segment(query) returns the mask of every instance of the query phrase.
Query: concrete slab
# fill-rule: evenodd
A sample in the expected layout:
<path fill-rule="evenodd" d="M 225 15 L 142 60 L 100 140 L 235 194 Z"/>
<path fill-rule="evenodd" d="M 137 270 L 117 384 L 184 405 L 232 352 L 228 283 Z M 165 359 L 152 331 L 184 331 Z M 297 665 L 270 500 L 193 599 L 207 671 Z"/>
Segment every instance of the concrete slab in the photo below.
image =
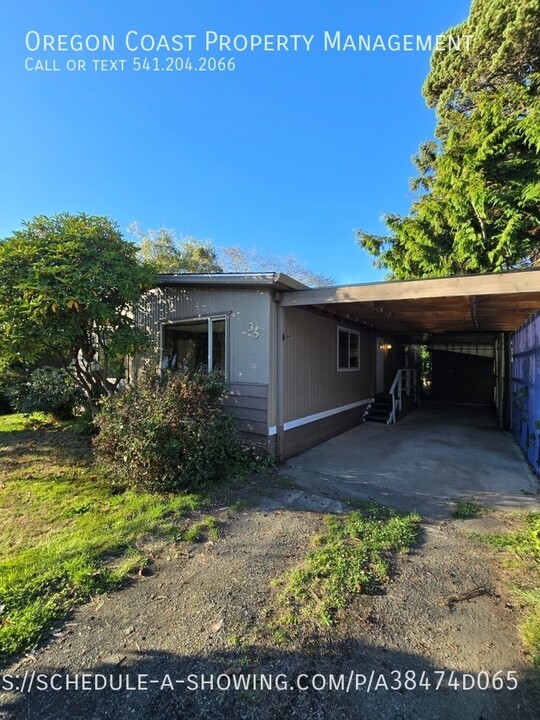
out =
<path fill-rule="evenodd" d="M 265 511 L 286 510 L 293 510 L 306 512 L 323 513 L 343 513 L 347 509 L 344 503 L 324 495 L 320 495 L 312 492 L 298 491 L 290 491 L 286 492 L 282 491 L 275 494 L 271 497 L 262 498 L 258 504 L 258 508 Z"/>
<path fill-rule="evenodd" d="M 495 416 L 484 408 L 428 405 L 392 426 L 373 423 L 366 423 L 286 461 L 280 471 L 307 492 L 325 496 L 333 500 L 369 499 L 408 511 L 415 510 L 425 517 L 440 518 L 449 516 L 457 500 L 466 499 L 488 507 L 501 509 L 540 510 L 539 484 L 510 433 L 498 429 Z"/>

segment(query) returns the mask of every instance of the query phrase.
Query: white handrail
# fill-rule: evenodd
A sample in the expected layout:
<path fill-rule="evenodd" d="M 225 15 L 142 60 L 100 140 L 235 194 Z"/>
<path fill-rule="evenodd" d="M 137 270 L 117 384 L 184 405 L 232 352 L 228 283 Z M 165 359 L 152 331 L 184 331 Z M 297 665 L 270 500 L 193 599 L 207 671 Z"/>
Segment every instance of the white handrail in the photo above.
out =
<path fill-rule="evenodd" d="M 390 388 L 389 393 L 392 399 L 392 410 L 387 424 L 392 424 L 396 422 L 396 409 L 401 411 L 402 407 L 403 389 L 407 396 L 411 396 L 411 391 L 414 395 L 415 402 L 418 402 L 418 394 L 417 371 L 415 368 L 401 368 L 397 370 L 393 383 Z"/>

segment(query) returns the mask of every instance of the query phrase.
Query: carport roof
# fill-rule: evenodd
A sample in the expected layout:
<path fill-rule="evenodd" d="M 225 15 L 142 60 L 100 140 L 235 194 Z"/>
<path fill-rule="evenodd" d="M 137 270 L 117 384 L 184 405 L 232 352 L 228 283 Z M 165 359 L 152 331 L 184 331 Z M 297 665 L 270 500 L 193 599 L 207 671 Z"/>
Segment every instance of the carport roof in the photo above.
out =
<path fill-rule="evenodd" d="M 533 313 L 540 309 L 540 269 L 530 269 L 488 274 L 417 280 L 394 281 L 300 290 L 284 293 L 280 304 L 285 307 L 316 307 L 394 334 L 422 336 L 437 333 L 515 331 Z"/>

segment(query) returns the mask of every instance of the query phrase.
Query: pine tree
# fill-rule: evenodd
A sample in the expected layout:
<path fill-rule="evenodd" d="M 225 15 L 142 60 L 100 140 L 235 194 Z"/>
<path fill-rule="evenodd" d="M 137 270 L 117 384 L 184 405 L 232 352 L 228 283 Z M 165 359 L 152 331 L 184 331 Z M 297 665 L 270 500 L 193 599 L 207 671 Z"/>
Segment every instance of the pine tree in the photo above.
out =
<path fill-rule="evenodd" d="M 448 33 L 473 35 L 471 52 L 434 52 L 430 73 L 424 85 L 424 95 L 429 106 L 435 108 L 437 114 L 436 141 L 423 143 L 415 160 L 420 175 L 411 182 L 412 189 L 418 193 L 407 216 L 389 215 L 384 218 L 391 234 L 381 237 L 359 231 L 358 240 L 365 249 L 376 257 L 376 266 L 389 270 L 392 277 L 400 278 L 459 274 L 509 269 L 539 262 L 540 253 L 540 0 L 517 0 L 512 4 L 497 0 L 474 0 L 468 20 Z"/>

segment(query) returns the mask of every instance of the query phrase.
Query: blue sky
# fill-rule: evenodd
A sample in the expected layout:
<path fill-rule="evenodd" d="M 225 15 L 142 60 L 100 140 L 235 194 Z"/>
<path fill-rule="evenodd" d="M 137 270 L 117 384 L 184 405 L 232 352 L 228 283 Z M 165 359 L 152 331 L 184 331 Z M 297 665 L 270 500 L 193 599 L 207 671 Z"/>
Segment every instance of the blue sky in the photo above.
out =
<path fill-rule="evenodd" d="M 434 114 L 425 105 L 420 90 L 429 68 L 429 52 L 324 50 L 324 32 L 361 35 L 435 35 L 462 21 L 468 14 L 469 0 L 438 3 L 428 0 L 374 2 L 370 0 L 272 0 L 197 0 L 92 0 L 21 0 L 0 5 L 0 85 L 4 109 L 1 116 L 0 237 L 4 237 L 34 215 L 81 211 L 113 217 L 124 231 L 133 220 L 152 228 L 165 226 L 221 246 L 234 245 L 282 255 L 293 254 L 301 262 L 341 283 L 364 282 L 383 278 L 356 244 L 354 228 L 383 233 L 382 212 L 407 213 L 411 200 L 407 179 L 414 173 L 410 159 L 421 141 L 433 136 Z M 204 46 L 207 30 L 223 35 L 315 35 L 308 51 L 222 51 Z M 128 50 L 124 38 L 130 30 L 134 45 L 145 35 L 172 43 L 172 35 L 195 35 L 192 51 Z M 114 36 L 115 50 L 61 51 L 58 35 Z M 234 59 L 235 69 L 219 72 L 200 69 L 200 57 Z M 166 71 L 169 57 L 189 59 L 198 70 Z M 124 70 L 93 70 L 95 60 L 124 60 Z M 134 58 L 146 58 L 160 69 L 134 71 Z M 85 62 L 86 71 L 67 71 L 68 60 Z M 58 71 L 34 69 L 39 61 L 60 67 Z M 25 37 L 31 30 L 39 49 L 26 46 Z M 44 35 L 53 35 L 53 49 L 43 50 Z"/>

